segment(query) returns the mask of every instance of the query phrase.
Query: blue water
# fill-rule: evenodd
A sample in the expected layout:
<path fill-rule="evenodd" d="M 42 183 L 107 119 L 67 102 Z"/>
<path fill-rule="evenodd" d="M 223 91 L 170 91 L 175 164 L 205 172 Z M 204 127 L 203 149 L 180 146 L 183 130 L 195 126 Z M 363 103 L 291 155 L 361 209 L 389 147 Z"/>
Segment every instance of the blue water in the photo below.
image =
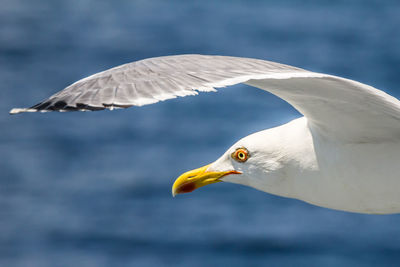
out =
<path fill-rule="evenodd" d="M 186 1 L 140 0 L 136 1 L 102 1 L 0 0 L 0 26 L 0 266 L 196 266 L 400 266 L 400 215 L 374 216 L 334 211 L 309 205 L 297 200 L 281 198 L 238 185 L 219 183 L 173 199 L 170 192 L 173 181 L 183 171 L 202 166 L 216 159 L 236 140 L 253 132 L 282 124 L 300 115 L 288 104 L 260 90 L 240 85 L 209 94 L 172 100 L 140 108 L 87 113 L 60 113 L 7 115 L 10 108 L 30 106 L 79 79 L 110 67 L 152 56 L 187 53 L 218 54 L 262 58 L 350 78 L 372 85 L 400 98 L 400 1 L 384 1 Z"/>

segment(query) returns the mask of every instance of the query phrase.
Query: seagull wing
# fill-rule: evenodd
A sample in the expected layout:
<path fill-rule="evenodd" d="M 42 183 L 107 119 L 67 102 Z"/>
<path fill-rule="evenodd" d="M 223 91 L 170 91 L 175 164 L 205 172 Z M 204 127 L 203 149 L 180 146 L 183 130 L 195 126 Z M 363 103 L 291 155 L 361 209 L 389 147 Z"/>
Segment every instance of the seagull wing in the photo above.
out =
<path fill-rule="evenodd" d="M 330 75 L 311 72 L 298 68 L 273 62 L 255 59 L 223 56 L 189 55 L 178 55 L 145 59 L 113 68 L 93 75 L 78 81 L 43 101 L 29 108 L 17 108 L 10 110 L 11 114 L 40 111 L 81 111 L 120 108 L 150 104 L 180 96 L 195 95 L 199 92 L 205 92 L 214 91 L 218 88 L 240 83 L 245 83 L 268 91 L 287 101 L 308 118 L 310 129 L 328 138 L 352 142 L 365 142 L 400 139 L 400 101 L 384 92 L 367 85 L 347 79 Z"/>

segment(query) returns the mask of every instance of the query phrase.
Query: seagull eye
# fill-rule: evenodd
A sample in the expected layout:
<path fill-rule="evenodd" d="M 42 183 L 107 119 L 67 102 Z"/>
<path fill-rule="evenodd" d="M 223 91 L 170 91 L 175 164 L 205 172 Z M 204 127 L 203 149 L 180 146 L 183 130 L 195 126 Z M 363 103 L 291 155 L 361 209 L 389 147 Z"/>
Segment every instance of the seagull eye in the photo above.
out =
<path fill-rule="evenodd" d="M 238 148 L 236 151 L 231 154 L 231 157 L 237 161 L 239 162 L 243 162 L 247 161 L 248 157 L 249 157 L 249 153 L 248 153 L 247 149 L 243 148 Z"/>

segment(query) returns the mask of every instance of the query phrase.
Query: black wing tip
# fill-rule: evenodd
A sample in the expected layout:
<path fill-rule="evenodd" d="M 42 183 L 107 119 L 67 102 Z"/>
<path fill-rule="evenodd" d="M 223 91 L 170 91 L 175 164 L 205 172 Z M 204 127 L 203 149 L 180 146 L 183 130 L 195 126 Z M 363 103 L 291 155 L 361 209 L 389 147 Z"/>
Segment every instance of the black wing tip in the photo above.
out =
<path fill-rule="evenodd" d="M 98 111 L 107 109 L 112 110 L 115 108 L 128 108 L 133 105 L 110 104 L 102 104 L 102 106 L 93 106 L 81 103 L 77 103 L 76 106 L 68 106 L 66 102 L 62 101 L 55 102 L 54 104 L 50 101 L 46 101 L 35 105 L 29 108 L 14 108 L 10 110 L 9 115 L 13 115 L 26 112 L 50 112 L 54 111 L 59 112 L 82 111 Z"/>

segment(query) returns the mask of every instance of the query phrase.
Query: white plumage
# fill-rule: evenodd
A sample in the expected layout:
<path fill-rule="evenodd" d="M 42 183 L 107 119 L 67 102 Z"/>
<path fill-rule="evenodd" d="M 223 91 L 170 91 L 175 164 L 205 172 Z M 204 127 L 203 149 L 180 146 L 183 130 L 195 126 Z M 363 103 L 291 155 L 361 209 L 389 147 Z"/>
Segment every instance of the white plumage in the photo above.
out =
<path fill-rule="evenodd" d="M 210 165 L 208 171 L 224 171 L 235 170 L 240 171 L 242 175 L 225 175 L 220 180 L 248 185 L 270 193 L 296 198 L 321 206 L 343 210 L 367 213 L 389 213 L 400 212 L 400 102 L 395 98 L 373 87 L 354 81 L 330 75 L 316 73 L 293 67 L 263 60 L 220 56 L 182 55 L 146 59 L 117 67 L 88 77 L 73 84 L 42 102 L 30 108 L 12 109 L 10 113 L 45 111 L 97 110 L 146 105 L 179 96 L 193 95 L 200 91 L 213 91 L 217 88 L 240 83 L 245 83 L 270 92 L 285 100 L 305 116 L 280 127 L 259 132 L 244 138 L 236 143 L 219 159 Z M 250 153 L 249 161 L 243 162 L 236 162 L 231 155 L 239 147 L 245 147 Z"/>

